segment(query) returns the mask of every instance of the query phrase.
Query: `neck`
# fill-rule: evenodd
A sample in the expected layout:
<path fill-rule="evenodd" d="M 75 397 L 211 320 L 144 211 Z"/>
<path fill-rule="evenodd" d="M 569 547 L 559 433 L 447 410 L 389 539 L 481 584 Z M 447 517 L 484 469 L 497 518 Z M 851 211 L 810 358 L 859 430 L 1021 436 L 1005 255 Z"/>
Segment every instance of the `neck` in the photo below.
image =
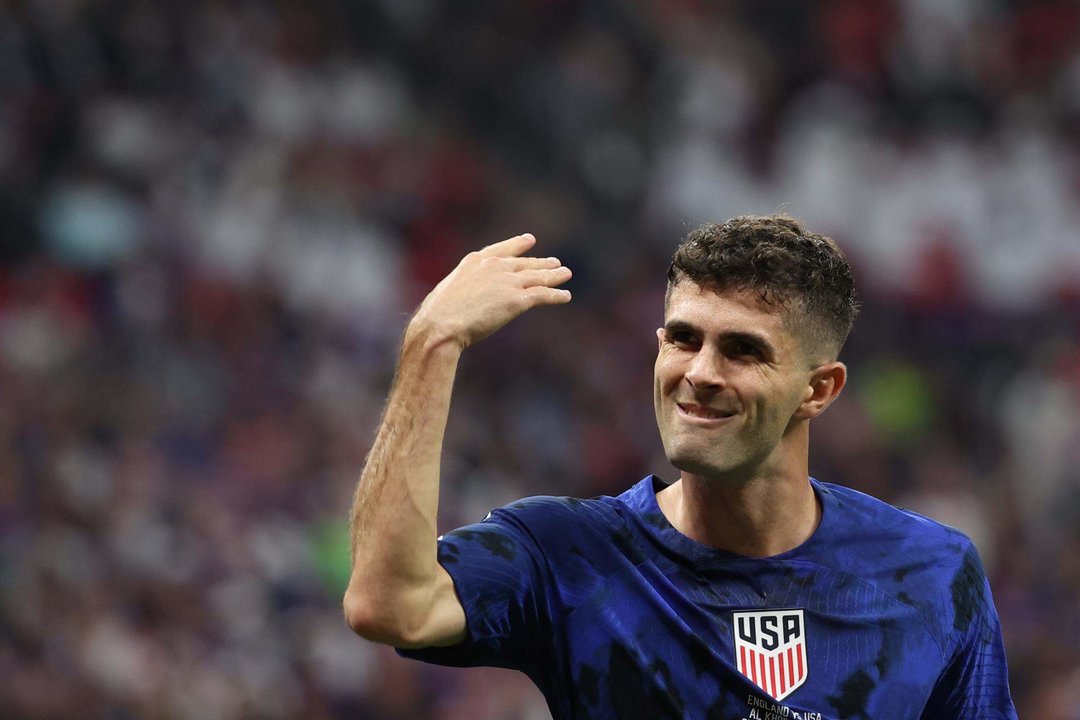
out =
<path fill-rule="evenodd" d="M 821 509 L 809 480 L 806 455 L 795 453 L 794 462 L 779 464 L 787 466 L 768 473 L 760 472 L 749 478 L 706 478 L 683 471 L 679 481 L 658 493 L 657 499 L 663 513 L 676 530 L 700 543 L 749 557 L 769 557 L 794 549 L 809 539 L 820 523 Z"/>

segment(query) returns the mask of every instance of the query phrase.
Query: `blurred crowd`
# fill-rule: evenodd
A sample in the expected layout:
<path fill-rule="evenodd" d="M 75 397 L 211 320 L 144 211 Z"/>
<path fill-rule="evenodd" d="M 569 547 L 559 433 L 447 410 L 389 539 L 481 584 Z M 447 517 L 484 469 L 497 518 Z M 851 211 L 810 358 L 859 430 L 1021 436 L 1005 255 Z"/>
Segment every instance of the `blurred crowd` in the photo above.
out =
<path fill-rule="evenodd" d="M 673 479 L 656 438 L 649 385 L 667 263 L 677 240 L 698 222 L 784 209 L 843 244 L 856 267 L 864 309 L 844 356 L 854 380 L 842 399 L 815 425 L 812 473 L 931 515 L 972 535 L 988 568 L 1007 642 L 1012 687 L 1022 718 L 1080 719 L 1080 6 L 1069 0 L 523 0 L 340 0 L 330 1 L 25 0 L 0 4 L 0 718 L 312 718 L 542 720 L 550 715 L 527 679 L 507 671 L 443 669 L 407 661 L 350 634 L 339 606 L 348 571 L 347 509 L 392 376 L 398 339 L 411 309 L 464 252 L 526 230 L 574 269 L 572 305 L 535 311 L 469 352 L 461 368 L 444 458 L 443 526 L 478 521 L 491 508 L 527 494 L 615 495 L 649 472 Z"/>

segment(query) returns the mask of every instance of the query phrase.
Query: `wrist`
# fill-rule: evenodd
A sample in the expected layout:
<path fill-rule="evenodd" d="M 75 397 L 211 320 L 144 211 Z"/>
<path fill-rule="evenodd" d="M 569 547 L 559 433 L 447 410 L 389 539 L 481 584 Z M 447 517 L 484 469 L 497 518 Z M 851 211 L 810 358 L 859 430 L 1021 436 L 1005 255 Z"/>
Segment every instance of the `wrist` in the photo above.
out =
<path fill-rule="evenodd" d="M 404 333 L 402 353 L 419 352 L 423 354 L 435 353 L 446 354 L 460 354 L 466 346 L 465 342 L 461 340 L 453 330 L 444 324 L 438 323 L 420 315 L 416 315 L 410 321 Z"/>

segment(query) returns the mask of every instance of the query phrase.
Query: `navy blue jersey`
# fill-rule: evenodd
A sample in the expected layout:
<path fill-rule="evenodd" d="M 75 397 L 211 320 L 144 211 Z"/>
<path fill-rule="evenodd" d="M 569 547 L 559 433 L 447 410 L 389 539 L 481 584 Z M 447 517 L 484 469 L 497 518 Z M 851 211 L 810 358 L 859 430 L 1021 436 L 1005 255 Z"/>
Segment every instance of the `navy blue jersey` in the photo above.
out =
<path fill-rule="evenodd" d="M 821 524 L 809 540 L 791 551 L 765 559 L 748 558 L 702 545 L 674 530 L 660 510 L 654 494 L 665 485 L 650 476 L 620 496 L 584 500 L 548 497 L 527 498 L 492 512 L 483 522 L 447 533 L 439 541 L 439 560 L 452 577 L 467 618 L 467 639 L 454 647 L 401 651 L 406 656 L 446 665 L 507 667 L 524 671 L 543 692 L 556 719 L 698 718 L 712 720 L 962 718 L 984 720 L 1016 717 L 1009 693 L 1000 627 L 981 562 L 971 542 L 960 532 L 847 488 L 811 481 L 822 507 Z"/>

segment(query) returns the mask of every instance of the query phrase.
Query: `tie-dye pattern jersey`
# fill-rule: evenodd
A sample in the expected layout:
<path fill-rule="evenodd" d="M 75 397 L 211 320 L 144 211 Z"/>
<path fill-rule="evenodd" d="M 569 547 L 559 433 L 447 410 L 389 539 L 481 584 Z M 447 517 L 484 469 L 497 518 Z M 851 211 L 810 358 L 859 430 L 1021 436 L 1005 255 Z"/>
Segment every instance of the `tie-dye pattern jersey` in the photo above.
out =
<path fill-rule="evenodd" d="M 702 545 L 674 530 L 661 512 L 654 496 L 664 483 L 651 475 L 620 496 L 586 500 L 546 497 L 524 499 L 492 512 L 483 522 L 447 533 L 439 542 L 439 560 L 453 578 L 467 617 L 468 639 L 457 646 L 400 652 L 409 657 L 456 666 L 492 665 L 522 670 L 542 689 L 555 719 L 586 720 L 642 718 L 741 720 L 1015 718 L 998 619 L 981 562 L 971 542 L 960 532 L 847 488 L 811 481 L 824 511 L 815 535 L 795 550 L 767 559 L 746 558 Z"/>

